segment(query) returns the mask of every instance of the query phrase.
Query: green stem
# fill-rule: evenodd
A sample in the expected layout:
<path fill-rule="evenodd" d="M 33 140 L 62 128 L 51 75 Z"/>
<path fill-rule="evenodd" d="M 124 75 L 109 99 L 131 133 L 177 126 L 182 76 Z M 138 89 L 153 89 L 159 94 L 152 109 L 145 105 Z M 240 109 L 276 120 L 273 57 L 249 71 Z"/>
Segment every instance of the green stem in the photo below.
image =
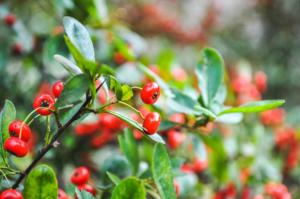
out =
<path fill-rule="evenodd" d="M 140 111 L 128 104 L 122 101 L 118 101 L 118 103 L 126 106 L 132 110 L 136 113 L 144 120 L 144 117 Z"/>

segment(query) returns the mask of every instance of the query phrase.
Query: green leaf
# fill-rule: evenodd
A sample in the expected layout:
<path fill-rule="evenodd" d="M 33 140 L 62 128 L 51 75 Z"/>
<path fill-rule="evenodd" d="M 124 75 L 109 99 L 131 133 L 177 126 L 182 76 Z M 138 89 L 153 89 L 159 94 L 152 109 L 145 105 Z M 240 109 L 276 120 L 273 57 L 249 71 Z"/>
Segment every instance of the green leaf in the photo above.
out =
<path fill-rule="evenodd" d="M 119 177 L 108 171 L 106 173 L 110 180 L 116 185 L 118 185 L 120 183 L 121 179 Z"/>
<path fill-rule="evenodd" d="M 167 151 L 164 145 L 160 144 L 156 144 L 153 154 L 151 168 L 154 180 L 157 188 L 160 194 L 162 199 L 175 199 L 176 197 L 175 189 L 173 183 L 173 175 L 170 161 L 168 155 Z"/>
<path fill-rule="evenodd" d="M 0 136 L 1 154 L 2 158 L 6 163 L 7 154 L 5 150 L 3 148 L 4 141 L 9 137 L 9 133 L 8 128 L 10 123 L 15 120 L 16 116 L 16 110 L 14 105 L 11 101 L 7 100 L 5 100 L 4 106 L 0 114 L 0 132 L 1 136 Z"/>
<path fill-rule="evenodd" d="M 30 172 L 26 179 L 24 187 L 23 195 L 24 199 L 57 199 L 58 191 L 58 184 L 53 169 L 46 165 L 39 165 Z"/>
<path fill-rule="evenodd" d="M 123 95 L 123 92 L 121 84 L 119 82 L 114 76 L 108 75 L 109 76 L 104 76 L 106 83 L 108 88 L 114 92 L 118 100 L 121 100 Z"/>
<path fill-rule="evenodd" d="M 75 75 L 82 73 L 82 72 L 79 66 L 75 65 L 73 62 L 62 56 L 57 54 L 55 54 L 54 57 L 54 59 L 62 65 L 70 74 L 74 76 Z"/>
<path fill-rule="evenodd" d="M 200 114 L 199 110 L 195 110 L 195 107 L 199 105 L 198 104 L 197 101 L 193 99 L 189 96 L 178 90 L 174 88 L 171 89 L 173 96 L 170 100 L 169 103 L 169 107 L 175 111 L 178 112 L 194 115 L 195 114 Z"/>
<path fill-rule="evenodd" d="M 119 52 L 124 56 L 126 60 L 131 61 L 135 60 L 134 54 L 132 50 L 129 48 L 128 47 L 128 46 L 125 41 L 123 41 L 120 37 L 116 36 L 115 35 L 113 42 L 115 46 L 116 47 L 118 52 Z"/>
<path fill-rule="evenodd" d="M 70 108 L 65 110 L 62 110 L 60 113 L 60 118 L 59 118 L 62 125 L 66 124 L 76 113 L 80 108 L 82 106 L 83 102 L 79 102 L 81 103 L 76 104 Z"/>
<path fill-rule="evenodd" d="M 87 76 L 83 74 L 79 74 L 79 75 L 73 77 L 66 83 L 64 88 L 60 96 L 56 102 L 55 105 L 56 108 L 63 106 L 75 103 L 79 101 L 80 101 L 80 97 L 81 97 L 87 92 L 89 85 L 89 80 Z"/>
<path fill-rule="evenodd" d="M 122 94 L 121 101 L 126 101 L 130 100 L 133 96 L 133 92 L 131 87 L 127 85 L 122 85 L 121 90 L 122 88 Z"/>
<path fill-rule="evenodd" d="M 130 177 L 126 179 L 121 181 L 113 190 L 111 199 L 146 199 L 146 194 L 143 182 L 138 179 L 133 177 Z"/>
<path fill-rule="evenodd" d="M 144 128 L 139 123 L 132 119 L 121 114 L 120 113 L 108 110 L 105 110 L 106 112 L 111 114 L 119 118 L 135 128 L 139 130 L 144 133 L 144 136 L 150 140 L 153 141 L 160 143 L 165 144 L 165 142 L 161 136 L 156 133 L 157 134 L 150 135 L 146 133 Z"/>
<path fill-rule="evenodd" d="M 201 105 L 196 105 L 195 108 L 196 109 L 202 112 L 203 112 L 203 114 L 213 119 L 216 119 L 217 116 L 211 111 L 205 108 L 200 106 Z"/>
<path fill-rule="evenodd" d="M 92 196 L 92 194 L 84 190 L 83 191 L 79 191 L 77 187 L 75 190 L 75 192 L 77 197 L 75 198 L 82 199 L 94 199 L 96 198 Z"/>
<path fill-rule="evenodd" d="M 230 108 L 223 111 L 218 115 L 221 115 L 229 113 L 250 113 L 261 112 L 267 110 L 273 109 L 282 105 L 285 103 L 285 100 L 261 100 L 263 101 L 259 101 L 251 102 L 247 103 L 238 107 Z"/>
<path fill-rule="evenodd" d="M 118 139 L 121 150 L 126 157 L 129 162 L 130 162 L 132 168 L 133 174 L 136 174 L 138 171 L 139 163 L 139 159 L 138 148 L 132 132 L 132 131 L 127 128 L 127 129 L 124 130 L 124 133 L 118 136 Z"/>
<path fill-rule="evenodd" d="M 223 82 L 224 70 L 224 62 L 222 56 L 215 50 L 211 48 L 204 48 L 201 55 L 202 56 L 196 68 L 196 74 L 198 78 L 199 82 L 199 85 L 205 106 L 208 106 L 209 104 L 214 98 Z"/>
<path fill-rule="evenodd" d="M 93 44 L 91 39 L 87 30 L 80 22 L 75 19 L 71 17 L 64 17 L 63 19 L 63 23 L 66 34 L 67 34 L 71 41 L 85 58 L 91 61 L 95 61 L 95 54 Z"/>
<path fill-rule="evenodd" d="M 96 62 L 94 61 L 89 60 L 84 57 L 72 42 L 66 35 L 64 38 L 66 43 L 69 50 L 76 62 L 83 72 L 89 71 L 88 72 L 93 76 L 95 76 L 97 73 L 97 71 L 99 68 Z"/>

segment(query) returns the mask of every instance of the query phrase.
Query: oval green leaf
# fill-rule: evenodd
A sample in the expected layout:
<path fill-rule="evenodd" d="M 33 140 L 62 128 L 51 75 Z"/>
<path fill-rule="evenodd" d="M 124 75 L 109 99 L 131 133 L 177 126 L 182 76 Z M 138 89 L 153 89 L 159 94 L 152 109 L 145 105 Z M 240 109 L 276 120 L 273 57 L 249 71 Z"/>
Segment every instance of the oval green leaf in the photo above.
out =
<path fill-rule="evenodd" d="M 132 177 L 123 180 L 114 188 L 111 199 L 146 199 L 146 194 L 145 190 L 144 185 L 139 179 Z"/>
<path fill-rule="evenodd" d="M 171 164 L 165 146 L 161 144 L 156 144 L 155 148 L 154 149 L 151 168 L 154 180 L 162 199 L 176 199 L 176 195 L 175 190 L 173 183 L 173 176 Z"/>
<path fill-rule="evenodd" d="M 204 48 L 201 54 L 201 59 L 198 64 L 196 68 L 196 74 L 198 78 L 199 82 L 199 87 L 200 87 L 203 98 L 204 103 L 207 107 L 209 104 L 214 98 L 218 91 L 220 86 L 222 85 L 224 74 L 224 62 L 222 57 L 215 49 L 209 48 Z"/>
<path fill-rule="evenodd" d="M 30 172 L 26 179 L 24 187 L 23 195 L 24 199 L 57 199 L 58 191 L 58 184 L 53 169 L 46 165 L 39 165 L 34 169 Z"/>
<path fill-rule="evenodd" d="M 251 113 L 260 112 L 268 110 L 273 109 L 282 105 L 285 103 L 285 100 L 261 100 L 263 101 L 259 101 L 251 102 L 247 103 L 238 107 L 235 107 L 227 109 L 221 112 L 219 115 L 221 115 L 229 113 Z"/>
<path fill-rule="evenodd" d="M 66 83 L 64 88 L 60 96 L 56 102 L 55 105 L 55 107 L 59 108 L 59 107 L 75 103 L 80 101 L 80 97 L 81 97 L 85 94 L 89 87 L 89 80 L 87 76 L 83 74 L 79 74 L 79 75 L 73 77 Z"/>

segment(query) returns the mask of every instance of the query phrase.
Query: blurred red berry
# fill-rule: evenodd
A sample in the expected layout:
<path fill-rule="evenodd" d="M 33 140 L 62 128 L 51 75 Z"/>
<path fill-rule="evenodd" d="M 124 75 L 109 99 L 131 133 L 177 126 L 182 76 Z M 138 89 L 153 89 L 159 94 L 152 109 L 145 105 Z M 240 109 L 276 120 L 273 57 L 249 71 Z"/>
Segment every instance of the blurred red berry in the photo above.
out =
<path fill-rule="evenodd" d="M 41 94 L 43 95 L 38 96 L 34 99 L 33 108 L 37 110 L 35 111 L 39 114 L 44 116 L 52 114 L 52 111 L 56 110 L 54 108 L 55 100 L 50 95 L 46 94 Z"/>
<path fill-rule="evenodd" d="M 172 70 L 172 75 L 175 80 L 181 82 L 185 81 L 188 77 L 187 78 L 187 74 L 186 71 L 182 68 L 178 67 L 173 69 Z"/>
<path fill-rule="evenodd" d="M 95 123 L 85 123 L 77 124 L 75 127 L 75 131 L 76 135 L 81 136 L 87 136 L 92 134 L 96 132 L 99 128 L 99 123 L 97 122 Z"/>
<path fill-rule="evenodd" d="M 18 191 L 14 189 L 8 189 L 4 191 L 3 191 L 0 196 L 0 199 L 23 199 L 23 198 L 22 194 Z"/>
<path fill-rule="evenodd" d="M 24 157 L 28 152 L 28 147 L 26 143 L 22 140 L 18 138 L 14 137 L 9 137 L 9 138 L 5 140 L 4 145 L 4 149 L 14 155 L 18 157 Z"/>
<path fill-rule="evenodd" d="M 178 131 L 172 129 L 167 132 L 167 142 L 169 146 L 171 149 L 175 149 L 179 147 L 183 142 L 185 138 L 185 135 L 182 133 Z"/>
<path fill-rule="evenodd" d="M 54 83 L 52 87 L 52 92 L 55 97 L 55 98 L 59 98 L 59 97 L 62 92 L 64 88 L 64 83 L 62 81 L 58 81 Z"/>
<path fill-rule="evenodd" d="M 150 82 L 143 86 L 142 91 L 141 90 L 140 96 L 142 100 L 145 104 L 154 104 L 158 99 L 160 95 L 160 89 L 157 83 L 153 82 Z"/>
<path fill-rule="evenodd" d="M 9 14 L 4 17 L 4 21 L 7 26 L 13 26 L 15 24 L 16 20 L 16 16 L 13 14 Z"/>
<path fill-rule="evenodd" d="M 28 142 L 32 135 L 31 130 L 28 125 L 27 125 L 23 122 L 19 120 L 16 120 L 11 123 L 10 122 L 9 128 L 9 132 L 10 136 L 11 136 L 19 138 L 25 142 Z"/>
<path fill-rule="evenodd" d="M 206 159 L 204 160 L 199 159 L 195 159 L 193 163 L 192 164 L 193 170 L 195 173 L 199 173 L 205 171 L 203 170 L 207 169 L 208 165 L 208 161 Z"/>
<path fill-rule="evenodd" d="M 259 92 L 264 93 L 262 92 L 266 91 L 267 87 L 267 78 L 266 74 L 262 71 L 260 71 L 256 73 L 255 76 L 255 82 L 256 88 L 257 88 Z"/>
<path fill-rule="evenodd" d="M 78 185 L 82 185 L 88 182 L 88 181 L 90 177 L 90 172 L 86 167 L 82 166 L 77 168 L 73 171 L 73 172 L 70 179 L 73 184 Z"/>
<path fill-rule="evenodd" d="M 173 184 L 174 182 L 174 185 L 177 198 L 178 197 L 180 193 L 180 187 L 179 183 L 174 180 Z"/>
<path fill-rule="evenodd" d="M 86 191 L 90 193 L 94 196 L 96 196 L 97 191 L 96 190 L 94 187 L 88 184 L 81 184 L 83 185 L 78 185 L 77 188 L 81 191 L 85 190 Z"/>
<path fill-rule="evenodd" d="M 122 120 L 111 114 L 107 113 L 102 113 L 100 114 L 99 115 L 99 122 L 100 128 L 106 128 L 112 130 L 120 130 L 123 126 L 124 128 L 125 124 Z"/>
<path fill-rule="evenodd" d="M 172 123 L 173 122 L 181 124 L 184 124 L 185 122 L 185 115 L 181 113 L 176 113 L 172 114 L 169 118 L 169 119 Z"/>
<path fill-rule="evenodd" d="M 68 195 L 61 189 L 59 189 L 58 194 L 58 199 L 69 199 Z"/>
<path fill-rule="evenodd" d="M 18 43 L 17 43 L 13 44 L 13 45 L 11 49 L 11 51 L 14 55 L 18 55 L 22 54 L 23 50 L 23 48 L 22 44 Z"/>
<path fill-rule="evenodd" d="M 152 134 L 156 133 L 158 129 L 160 124 L 160 119 L 161 121 L 159 113 L 155 112 L 152 112 L 148 114 L 145 118 L 143 123 L 143 127 L 146 131 L 146 133 L 151 135 Z"/>
<path fill-rule="evenodd" d="M 124 56 L 121 52 L 116 52 L 113 57 L 114 60 L 116 64 L 120 65 L 126 62 L 126 60 Z"/>
<path fill-rule="evenodd" d="M 276 109 L 265 111 L 260 114 L 260 118 L 262 123 L 267 126 L 276 126 L 281 125 L 284 121 L 285 113 L 284 109 L 278 108 Z"/>

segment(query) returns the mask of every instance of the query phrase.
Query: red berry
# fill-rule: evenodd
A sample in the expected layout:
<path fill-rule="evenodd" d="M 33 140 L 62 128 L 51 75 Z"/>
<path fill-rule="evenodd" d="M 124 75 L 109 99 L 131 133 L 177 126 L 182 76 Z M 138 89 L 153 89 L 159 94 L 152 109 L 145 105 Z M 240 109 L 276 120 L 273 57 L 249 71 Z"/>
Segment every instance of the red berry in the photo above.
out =
<path fill-rule="evenodd" d="M 185 138 L 184 134 L 182 134 L 182 133 L 175 130 L 171 130 L 167 132 L 168 144 L 171 149 L 175 149 L 179 147 L 181 145 Z"/>
<path fill-rule="evenodd" d="M 262 93 L 263 92 L 267 89 L 267 78 L 266 74 L 262 71 L 260 71 L 256 73 L 255 76 L 255 83 L 256 87 L 258 90 L 258 91 Z"/>
<path fill-rule="evenodd" d="M 95 196 L 97 191 L 96 190 L 94 187 L 88 184 L 81 184 L 83 185 L 78 185 L 77 188 L 81 191 L 85 190 L 86 191 L 90 193 L 94 196 Z"/>
<path fill-rule="evenodd" d="M 55 100 L 48 94 L 43 94 L 41 95 L 36 97 L 33 104 L 33 108 L 37 110 L 35 111 L 41 115 L 50 115 L 54 109 Z"/>
<path fill-rule="evenodd" d="M 173 184 L 174 184 L 176 195 L 177 196 L 179 196 L 180 192 L 180 187 L 179 183 L 178 183 L 174 180 Z"/>
<path fill-rule="evenodd" d="M 4 144 L 4 149 L 18 157 L 24 157 L 28 152 L 28 145 L 22 140 L 18 138 L 14 137 L 11 137 L 7 139 Z"/>
<path fill-rule="evenodd" d="M 77 185 L 81 185 L 87 183 L 88 179 L 89 181 L 90 176 L 90 172 L 86 167 L 82 166 L 83 167 L 78 167 L 77 170 L 76 168 L 72 174 L 70 179 L 73 184 Z"/>
<path fill-rule="evenodd" d="M 75 127 L 75 131 L 76 135 L 81 136 L 85 136 L 90 135 L 94 133 L 99 129 L 99 125 L 97 121 L 96 123 L 85 123 L 77 124 Z"/>
<path fill-rule="evenodd" d="M 193 171 L 197 173 L 199 173 L 203 171 L 208 167 L 208 163 L 207 160 L 196 159 L 193 163 Z"/>
<path fill-rule="evenodd" d="M 12 47 L 11 52 L 15 55 L 20 55 L 22 53 L 23 49 L 23 48 L 22 44 L 18 43 L 15 43 Z"/>
<path fill-rule="evenodd" d="M 59 189 L 58 194 L 58 199 L 69 199 L 69 198 L 65 192 L 61 189 Z"/>
<path fill-rule="evenodd" d="M 121 129 L 124 125 L 124 122 L 120 119 L 115 116 L 108 113 L 101 113 L 103 114 L 99 114 L 99 124 L 101 128 L 107 128 L 111 130 L 117 130 Z"/>
<path fill-rule="evenodd" d="M 185 122 L 185 115 L 181 113 L 176 113 L 172 114 L 169 118 L 169 119 L 172 123 L 173 122 L 181 124 L 184 124 Z"/>
<path fill-rule="evenodd" d="M 7 23 L 5 24 L 9 26 L 13 26 L 16 20 L 16 16 L 13 14 L 8 14 L 8 15 L 4 17 L 4 22 Z"/>
<path fill-rule="evenodd" d="M 160 95 L 160 89 L 157 83 L 153 82 L 148 82 L 143 88 L 141 92 L 140 96 L 142 100 L 145 104 L 154 104 L 156 102 Z"/>
<path fill-rule="evenodd" d="M 159 113 L 155 112 L 150 112 L 152 113 L 149 113 L 146 117 L 144 121 L 143 126 L 146 131 L 147 134 L 151 134 L 150 135 L 155 133 L 158 129 L 160 124 L 160 119 L 161 121 Z"/>
<path fill-rule="evenodd" d="M 25 142 L 28 142 L 32 135 L 31 130 L 28 125 L 27 125 L 21 121 L 17 120 L 14 120 L 9 126 L 9 130 L 10 136 L 16 137 L 21 139 Z"/>
<path fill-rule="evenodd" d="M 62 81 L 58 81 L 54 83 L 52 87 L 52 91 L 54 96 L 56 97 L 54 98 L 58 98 L 63 90 L 64 88 L 64 83 Z"/>
<path fill-rule="evenodd" d="M 3 191 L 0 196 L 0 199 L 23 199 L 23 198 L 22 194 L 18 191 L 14 189 L 9 189 L 4 191 Z"/>
<path fill-rule="evenodd" d="M 119 65 L 123 64 L 126 60 L 122 53 L 118 52 L 116 52 L 113 57 L 113 58 L 116 64 L 117 63 Z"/>

